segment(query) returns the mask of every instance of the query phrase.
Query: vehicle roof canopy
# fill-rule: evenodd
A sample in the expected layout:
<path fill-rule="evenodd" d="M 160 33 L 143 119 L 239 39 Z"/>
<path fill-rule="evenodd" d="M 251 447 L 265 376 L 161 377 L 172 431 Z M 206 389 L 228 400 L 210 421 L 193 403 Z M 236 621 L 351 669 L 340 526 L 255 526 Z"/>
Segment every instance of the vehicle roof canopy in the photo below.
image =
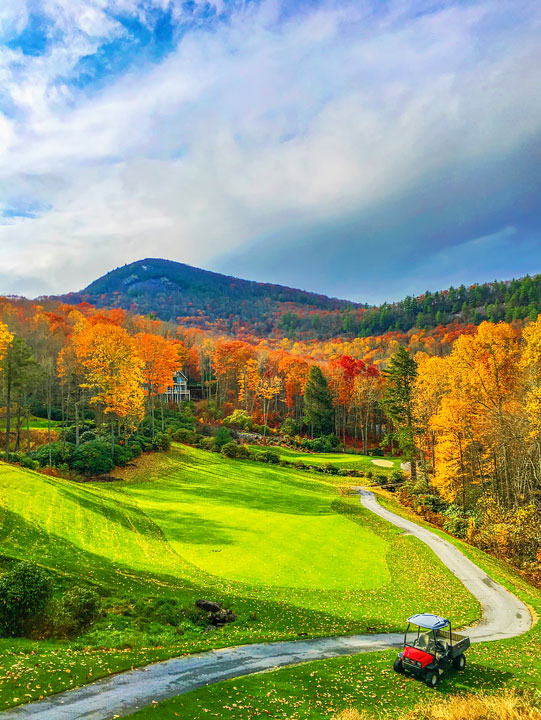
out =
<path fill-rule="evenodd" d="M 427 629 L 436 630 L 441 629 L 450 625 L 450 620 L 434 615 L 425 613 L 414 615 L 408 618 L 408 622 Z"/>

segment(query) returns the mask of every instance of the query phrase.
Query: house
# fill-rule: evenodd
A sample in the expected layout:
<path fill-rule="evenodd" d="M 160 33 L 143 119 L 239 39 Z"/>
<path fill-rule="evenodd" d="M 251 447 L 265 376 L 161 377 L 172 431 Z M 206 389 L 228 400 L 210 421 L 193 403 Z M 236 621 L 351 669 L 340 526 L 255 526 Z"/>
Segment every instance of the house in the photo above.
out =
<path fill-rule="evenodd" d="M 173 384 L 167 388 L 163 396 L 166 401 L 178 404 L 185 401 L 190 401 L 190 391 L 188 388 L 188 381 L 186 376 L 180 371 L 176 371 L 173 376 Z"/>

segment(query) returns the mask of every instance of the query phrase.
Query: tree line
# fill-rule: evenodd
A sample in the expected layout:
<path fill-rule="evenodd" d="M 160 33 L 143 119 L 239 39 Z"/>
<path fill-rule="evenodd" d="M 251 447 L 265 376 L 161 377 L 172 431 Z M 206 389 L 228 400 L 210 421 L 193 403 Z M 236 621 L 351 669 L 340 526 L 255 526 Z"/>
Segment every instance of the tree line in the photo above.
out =
<path fill-rule="evenodd" d="M 76 307 L 64 304 L 37 305 L 26 300 L 0 300 L 0 366 L 5 419 L 4 454 L 39 451 L 42 464 L 61 464 L 66 439 L 77 449 L 84 445 L 89 453 L 108 444 L 112 462 L 129 448 L 148 449 L 167 428 L 172 410 L 162 396 L 176 371 L 183 368 L 199 398 L 193 410 L 201 427 L 207 424 L 274 433 L 311 449 L 352 448 L 365 452 L 399 451 L 411 465 L 411 480 L 400 482 L 421 507 L 451 513 L 456 531 L 500 548 L 528 545 L 527 557 L 534 558 L 539 539 L 533 518 L 539 515 L 541 464 L 541 316 L 526 324 L 484 322 L 452 337 L 433 354 L 422 333 L 406 347 L 392 335 L 384 347 L 378 338 L 375 347 L 385 351 L 374 358 L 371 338 L 308 345 L 294 342 L 244 341 L 117 310 L 97 309 L 85 302 Z M 44 418 L 44 437 L 33 440 L 31 417 Z M 54 441 L 61 436 L 61 448 Z"/>

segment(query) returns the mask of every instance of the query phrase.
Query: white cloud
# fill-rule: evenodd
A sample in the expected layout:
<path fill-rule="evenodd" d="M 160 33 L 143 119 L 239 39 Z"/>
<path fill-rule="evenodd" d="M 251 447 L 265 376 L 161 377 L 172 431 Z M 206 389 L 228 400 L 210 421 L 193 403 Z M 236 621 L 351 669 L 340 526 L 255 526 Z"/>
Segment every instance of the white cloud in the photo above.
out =
<path fill-rule="evenodd" d="M 83 56 L 125 31 L 108 15 L 106 1 L 50 0 L 47 6 L 66 35 L 43 56 L 24 58 L 18 50 L 0 54 L 0 78 L 16 111 L 0 120 L 0 180 L 3 206 L 24 196 L 49 209 L 36 219 L 22 218 L 0 228 L 4 268 L 10 273 L 44 277 L 55 291 L 78 289 L 112 266 L 147 256 L 161 256 L 207 266 L 219 255 L 251 246 L 255 239 L 314 222 L 329 222 L 350 212 L 366 212 L 448 167 L 481 166 L 495 156 L 509 156 L 539 133 L 541 103 L 536 70 L 541 60 L 537 34 L 541 12 L 531 3 L 489 2 L 452 6 L 424 14 L 413 12 L 420 4 L 398 2 L 387 12 L 361 4 L 334 3 L 280 19 L 279 2 L 244 8 L 212 30 L 194 28 L 184 36 L 176 51 L 156 65 L 133 68 L 97 92 L 79 90 L 60 81 Z M 135 2 L 116 0 L 116 10 L 136 12 Z"/>

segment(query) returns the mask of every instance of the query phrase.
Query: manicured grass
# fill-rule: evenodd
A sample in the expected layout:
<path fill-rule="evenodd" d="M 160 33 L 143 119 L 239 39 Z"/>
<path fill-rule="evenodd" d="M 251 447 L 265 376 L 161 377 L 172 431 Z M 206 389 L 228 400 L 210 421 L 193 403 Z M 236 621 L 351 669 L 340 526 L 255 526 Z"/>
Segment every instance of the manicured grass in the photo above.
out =
<path fill-rule="evenodd" d="M 391 717 L 415 706 L 420 700 L 432 698 L 436 692 L 445 695 L 478 691 L 494 692 L 506 688 L 515 688 L 527 694 L 539 692 L 541 673 L 541 624 L 537 623 L 529 632 L 521 636 L 497 642 L 473 644 L 467 652 L 467 667 L 463 673 L 452 672 L 443 676 L 435 692 L 414 678 L 396 675 L 391 668 L 396 652 L 390 651 L 316 662 L 228 681 L 197 690 L 142 710 L 130 716 L 135 720 L 164 720 L 178 716 L 199 720 L 203 718 L 227 716 L 231 720 L 246 720 L 258 716 L 275 718 L 328 720 L 338 711 L 351 707 L 373 713 L 375 717 Z M 537 617 L 541 614 L 541 593 L 506 564 L 440 531 L 435 531 L 450 541 L 494 578 L 518 596 L 532 608 Z M 386 494 L 381 500 L 388 509 L 419 522 L 418 518 Z"/>
<path fill-rule="evenodd" d="M 41 418 L 33 416 L 29 416 L 29 430 L 39 430 L 48 428 L 48 420 L 45 418 Z M 0 420 L 0 430 L 6 430 L 6 420 L 3 416 Z M 16 418 L 12 417 L 11 426 L 11 432 L 14 433 L 16 429 Z M 61 426 L 61 421 L 51 420 L 51 427 L 56 428 Z M 26 432 L 26 419 L 23 419 L 22 424 L 22 432 Z"/>
<path fill-rule="evenodd" d="M 250 445 L 249 448 L 255 452 L 262 452 L 270 448 L 278 452 L 281 460 L 292 462 L 302 461 L 306 465 L 310 465 L 319 466 L 328 463 L 336 466 L 340 469 L 356 469 L 364 472 L 371 471 L 375 474 L 389 474 L 394 470 L 399 469 L 403 458 L 387 456 L 384 458 L 375 458 L 363 455 L 357 455 L 346 453 L 314 453 L 303 452 L 289 448 L 281 447 L 254 445 Z M 373 460 L 383 460 L 392 462 L 393 467 L 379 467 Z"/>
<path fill-rule="evenodd" d="M 79 484 L 0 463 L 0 562 L 6 567 L 15 559 L 33 559 L 56 574 L 58 585 L 91 582 L 103 595 L 108 615 L 77 642 L 0 640 L 0 709 L 110 673 L 173 655 L 242 643 L 359 632 L 396 630 L 402 626 L 403 618 L 421 609 L 450 616 L 458 626 L 479 616 L 478 604 L 422 543 L 396 529 L 362 508 L 357 497 L 342 497 L 329 476 L 248 461 L 237 461 L 177 444 L 169 454 L 150 454 L 138 459 L 137 467 L 123 470 L 118 483 Z M 132 614 L 138 599 L 171 597 L 189 609 L 199 596 L 215 600 L 234 610 L 239 620 L 225 628 L 204 635 L 201 628 L 190 626 L 180 636 L 174 627 L 153 623 L 141 628 Z M 408 593 L 396 592 L 407 585 Z"/>

